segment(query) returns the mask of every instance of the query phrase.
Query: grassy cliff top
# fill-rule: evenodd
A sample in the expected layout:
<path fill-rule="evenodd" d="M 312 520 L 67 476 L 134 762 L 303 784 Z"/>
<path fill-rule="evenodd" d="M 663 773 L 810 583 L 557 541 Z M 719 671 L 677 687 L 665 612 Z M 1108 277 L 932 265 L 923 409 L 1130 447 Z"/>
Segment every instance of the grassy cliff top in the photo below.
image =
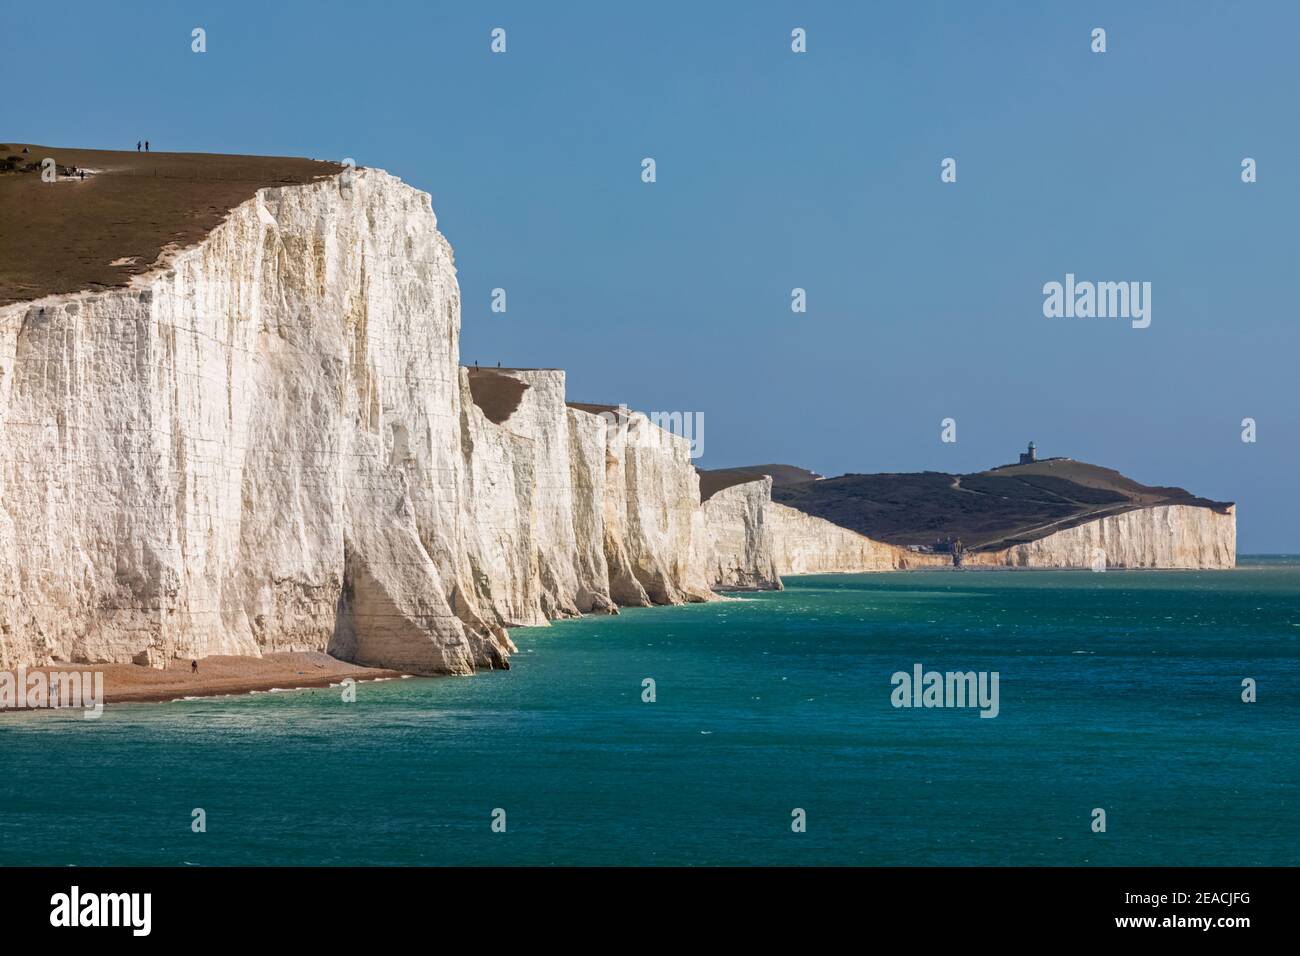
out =
<path fill-rule="evenodd" d="M 1022 465 L 1008 465 L 978 473 L 959 475 L 936 472 L 889 474 L 851 474 L 819 480 L 774 482 L 772 499 L 875 539 L 898 545 L 930 545 L 958 538 L 967 550 L 995 550 L 1032 540 L 1108 515 L 1159 505 L 1180 504 L 1226 512 L 1232 504 L 1196 497 L 1182 488 L 1143 485 L 1111 469 L 1063 458 Z M 770 465 L 751 469 L 726 469 L 732 478 Z"/>
<path fill-rule="evenodd" d="M 4 213 L 0 234 L 0 306 L 55 294 L 127 286 L 132 276 L 148 271 L 166 247 L 185 248 L 202 240 L 234 208 L 253 197 L 259 188 L 307 183 L 342 171 L 339 164 L 305 159 L 210 154 L 73 149 L 5 141 L 0 146 L 0 209 Z M 39 168 L 46 157 L 54 159 L 59 174 L 56 182 L 43 182 Z M 80 168 L 87 171 L 84 179 L 73 173 Z"/>
<path fill-rule="evenodd" d="M 509 373 L 515 370 L 496 368 L 482 368 L 469 365 L 466 369 L 473 401 L 489 420 L 498 425 L 504 423 L 516 411 L 529 384 Z"/>
<path fill-rule="evenodd" d="M 818 480 L 822 477 L 814 472 L 797 466 L 781 464 L 759 465 L 707 470 L 699 469 L 701 500 L 705 501 L 726 488 L 768 476 L 772 478 L 774 487 Z"/>

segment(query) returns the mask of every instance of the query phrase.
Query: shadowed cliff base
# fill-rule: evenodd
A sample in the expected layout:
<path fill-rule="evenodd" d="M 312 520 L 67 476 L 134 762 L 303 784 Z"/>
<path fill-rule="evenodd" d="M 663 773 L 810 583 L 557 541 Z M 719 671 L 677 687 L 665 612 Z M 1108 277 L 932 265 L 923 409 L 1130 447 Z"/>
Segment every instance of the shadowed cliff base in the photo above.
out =
<path fill-rule="evenodd" d="M 4 213 L 4 226 L 0 231 L 0 306 L 50 295 L 127 286 L 132 276 L 148 272 L 167 247 L 184 248 L 198 243 L 235 208 L 266 187 L 303 184 L 337 174 L 345 167 L 336 163 L 297 158 L 209 154 L 73 149 L 5 141 L 0 147 L 0 208 Z M 46 157 L 53 158 L 60 174 L 55 182 L 43 182 L 39 167 Z M 72 170 L 86 170 L 84 180 Z"/>
<path fill-rule="evenodd" d="M 934 472 L 886 474 L 849 474 L 833 478 L 773 481 L 772 500 L 879 541 L 904 547 L 949 548 L 957 542 L 967 551 L 995 551 L 1031 541 L 1105 517 L 1163 505 L 1179 505 L 1209 509 L 1227 515 L 1233 504 L 1197 497 L 1179 487 L 1146 486 L 1113 470 L 1065 458 L 1053 458 L 1026 464 L 1002 466 L 978 473 L 962 475 Z M 772 466 L 747 466 L 701 473 L 702 495 L 706 486 L 714 492 Z M 784 466 L 787 480 L 797 470 Z"/>

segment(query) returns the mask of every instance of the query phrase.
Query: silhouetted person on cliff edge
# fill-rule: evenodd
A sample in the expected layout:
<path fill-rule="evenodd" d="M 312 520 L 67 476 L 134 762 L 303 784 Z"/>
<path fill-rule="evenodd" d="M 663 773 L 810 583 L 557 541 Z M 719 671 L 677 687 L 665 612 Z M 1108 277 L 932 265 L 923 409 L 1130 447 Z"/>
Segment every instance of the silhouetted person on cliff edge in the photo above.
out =
<path fill-rule="evenodd" d="M 198 669 L 198 664 L 197 660 L 192 660 L 191 665 L 191 673 L 197 673 Z"/>
<path fill-rule="evenodd" d="M 145 151 L 149 151 L 150 149 L 149 141 L 145 141 L 144 145 Z"/>
<path fill-rule="evenodd" d="M 137 141 L 137 152 L 140 152 L 141 150 L 142 145 L 141 141 Z"/>

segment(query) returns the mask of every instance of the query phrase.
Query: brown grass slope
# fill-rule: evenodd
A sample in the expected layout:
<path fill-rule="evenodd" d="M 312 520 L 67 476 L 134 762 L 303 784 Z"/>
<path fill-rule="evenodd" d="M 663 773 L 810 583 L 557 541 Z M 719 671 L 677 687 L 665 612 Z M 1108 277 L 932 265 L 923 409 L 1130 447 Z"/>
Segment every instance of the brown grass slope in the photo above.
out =
<path fill-rule="evenodd" d="M 0 147 L 0 306 L 56 294 L 127 286 L 132 276 L 148 271 L 167 247 L 183 248 L 197 243 L 226 218 L 230 210 L 253 197 L 259 188 L 306 183 L 341 172 L 340 164 L 296 158 L 75 149 L 5 141 Z M 61 174 L 56 182 L 43 182 L 39 166 L 46 157 L 53 158 Z M 76 168 L 88 170 L 85 179 L 67 174 Z"/>
<path fill-rule="evenodd" d="M 721 469 L 697 469 L 700 479 L 701 500 L 705 501 L 726 488 L 768 476 L 772 478 L 774 487 L 797 484 L 817 480 L 821 478 L 817 473 L 797 466 L 781 464 L 764 464 L 766 465 L 744 466 Z"/>
<path fill-rule="evenodd" d="M 529 387 L 527 383 L 511 374 L 511 370 L 470 366 L 467 370 L 472 399 L 490 421 L 499 425 L 508 420 L 518 407 L 525 392 Z"/>

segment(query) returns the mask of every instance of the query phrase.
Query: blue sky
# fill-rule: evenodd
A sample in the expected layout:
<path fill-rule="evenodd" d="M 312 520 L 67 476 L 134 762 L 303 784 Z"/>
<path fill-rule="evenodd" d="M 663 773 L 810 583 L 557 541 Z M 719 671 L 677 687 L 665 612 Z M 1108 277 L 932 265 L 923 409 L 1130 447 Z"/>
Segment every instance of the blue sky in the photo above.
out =
<path fill-rule="evenodd" d="M 703 466 L 786 461 L 823 471 L 976 470 L 1011 460 L 1031 437 L 1042 451 L 1113 466 L 1138 479 L 1238 502 L 1241 551 L 1299 551 L 1297 386 L 1300 187 L 1292 168 L 1300 154 L 1300 3 L 982 3 L 239 3 L 7 5 L 0 54 L 10 76 L 24 79 L 4 100 L 0 137 L 59 145 L 125 149 L 147 137 L 160 149 L 356 158 L 431 192 L 442 229 L 455 247 L 463 296 L 463 361 L 567 368 L 570 398 L 706 414 Z M 1082 279 L 1152 282 L 1152 323 L 1044 318 L 1042 286 L 1070 272 Z M 791 28 L 807 29 L 808 53 L 790 52 Z M 491 288 L 507 289 L 508 313 L 490 312 Z M 807 289 L 808 313 L 790 312 L 791 288 Z M 957 183 L 939 182 L 942 158 L 957 158 Z M 1240 182 L 1242 157 L 1258 161 L 1258 183 Z M 489 52 L 492 28 L 507 29 L 507 53 Z M 958 442 L 940 442 L 942 418 L 958 420 Z M 190 30 L 207 30 L 208 53 L 191 53 Z M 1107 29 L 1107 53 L 1090 52 L 1092 28 Z M 641 159 L 656 158 L 658 182 L 641 182 Z M 1258 442 L 1242 443 L 1240 421 L 1257 419 Z"/>

